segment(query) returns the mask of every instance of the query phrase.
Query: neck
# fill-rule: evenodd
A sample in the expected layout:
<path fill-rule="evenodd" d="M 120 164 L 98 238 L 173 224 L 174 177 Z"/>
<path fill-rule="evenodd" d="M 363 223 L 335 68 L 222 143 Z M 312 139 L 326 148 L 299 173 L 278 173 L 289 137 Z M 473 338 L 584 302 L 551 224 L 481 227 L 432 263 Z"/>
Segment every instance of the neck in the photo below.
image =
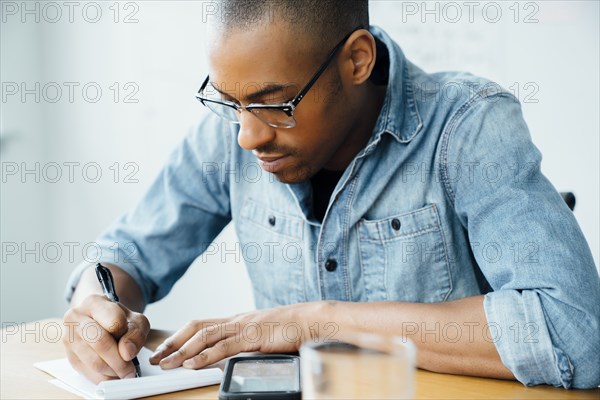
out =
<path fill-rule="evenodd" d="M 324 167 L 324 169 L 339 171 L 344 170 L 354 158 L 358 152 L 364 148 L 368 142 L 372 134 L 384 101 L 386 92 L 387 86 L 377 86 L 372 84 L 368 84 L 365 95 L 362 97 L 363 101 L 359 103 L 355 109 L 361 111 L 357 113 L 357 118 L 353 120 L 345 140 L 341 145 L 336 154 Z"/>

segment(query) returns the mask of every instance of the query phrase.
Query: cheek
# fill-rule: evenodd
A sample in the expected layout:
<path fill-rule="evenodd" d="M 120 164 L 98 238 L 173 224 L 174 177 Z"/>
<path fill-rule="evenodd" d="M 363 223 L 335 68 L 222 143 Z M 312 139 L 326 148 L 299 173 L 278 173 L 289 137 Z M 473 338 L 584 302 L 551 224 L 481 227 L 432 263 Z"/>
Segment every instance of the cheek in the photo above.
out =
<path fill-rule="evenodd" d="M 326 102 L 327 99 L 321 99 L 320 103 L 315 103 L 311 104 L 312 110 L 305 109 L 301 117 L 304 121 L 302 130 L 306 132 L 307 142 L 311 143 L 316 150 L 327 151 L 337 146 L 342 140 L 344 133 L 347 129 L 340 105 L 340 104 L 333 101 Z"/>
<path fill-rule="evenodd" d="M 329 98 L 316 94 L 311 91 L 295 111 L 296 125 L 297 130 L 301 132 L 298 136 L 303 138 L 304 143 L 313 143 L 316 145 L 320 143 L 324 143 L 328 140 L 336 136 L 335 128 L 337 124 L 338 115 L 337 104 Z"/>
<path fill-rule="evenodd" d="M 326 118 L 323 118 L 321 114 L 305 112 L 296 116 L 298 117 L 297 129 L 293 134 L 294 147 L 298 149 L 298 151 L 303 158 L 310 160 L 316 157 L 318 158 L 321 152 L 327 148 L 330 140 L 331 134 Z"/>
<path fill-rule="evenodd" d="M 288 147 L 296 149 L 299 158 L 306 164 L 324 164 L 329 158 L 342 141 L 343 134 L 347 129 L 343 113 L 343 102 L 342 91 L 334 90 L 330 87 L 315 87 L 315 90 L 311 90 L 303 100 L 295 111 L 296 125 L 289 133 L 289 139 L 286 140 Z M 332 85 L 335 83 L 326 83 L 325 85 Z"/>

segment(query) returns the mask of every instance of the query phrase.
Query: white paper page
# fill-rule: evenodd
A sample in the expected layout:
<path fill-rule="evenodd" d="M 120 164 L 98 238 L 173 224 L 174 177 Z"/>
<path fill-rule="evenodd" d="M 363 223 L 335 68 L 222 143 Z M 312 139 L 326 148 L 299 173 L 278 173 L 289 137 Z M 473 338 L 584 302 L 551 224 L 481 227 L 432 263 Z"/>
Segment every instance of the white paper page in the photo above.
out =
<path fill-rule="evenodd" d="M 138 355 L 142 376 L 141 378 L 135 378 L 102 382 L 98 385 L 95 385 L 73 369 L 66 358 L 51 361 L 36 363 L 35 367 L 53 376 L 71 388 L 74 392 L 83 394 L 87 399 L 128 399 L 148 396 L 221 383 L 222 371 L 217 368 L 198 370 L 191 370 L 180 368 L 169 370 L 163 370 L 158 366 L 149 364 L 149 358 L 152 353 L 149 349 L 143 348 Z"/>
<path fill-rule="evenodd" d="M 86 398 L 91 398 L 85 394 L 85 393 L 77 391 L 77 390 L 58 379 L 52 379 L 48 381 L 48 382 L 62 389 L 81 397 Z"/>

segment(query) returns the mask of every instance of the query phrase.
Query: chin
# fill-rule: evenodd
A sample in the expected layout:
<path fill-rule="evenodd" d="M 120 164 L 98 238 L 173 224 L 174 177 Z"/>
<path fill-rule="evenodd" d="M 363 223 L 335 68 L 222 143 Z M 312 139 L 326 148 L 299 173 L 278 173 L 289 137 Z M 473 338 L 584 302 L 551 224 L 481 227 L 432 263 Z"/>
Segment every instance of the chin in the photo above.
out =
<path fill-rule="evenodd" d="M 316 171 L 313 171 L 309 166 L 303 165 L 298 166 L 294 166 L 272 174 L 279 182 L 287 184 L 291 184 L 303 182 L 309 179 L 313 176 Z"/>

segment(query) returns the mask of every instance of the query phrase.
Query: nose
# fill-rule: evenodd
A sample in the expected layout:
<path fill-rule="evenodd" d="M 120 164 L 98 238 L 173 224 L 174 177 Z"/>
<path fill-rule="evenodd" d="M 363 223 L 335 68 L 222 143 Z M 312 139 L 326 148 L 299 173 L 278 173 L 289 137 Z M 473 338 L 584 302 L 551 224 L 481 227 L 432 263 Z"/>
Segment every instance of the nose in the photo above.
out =
<path fill-rule="evenodd" d="M 239 117 L 240 127 L 238 135 L 238 144 L 243 148 L 247 150 L 253 150 L 259 148 L 272 141 L 275 137 L 275 129 L 265 123 L 247 111 L 242 111 Z"/>

